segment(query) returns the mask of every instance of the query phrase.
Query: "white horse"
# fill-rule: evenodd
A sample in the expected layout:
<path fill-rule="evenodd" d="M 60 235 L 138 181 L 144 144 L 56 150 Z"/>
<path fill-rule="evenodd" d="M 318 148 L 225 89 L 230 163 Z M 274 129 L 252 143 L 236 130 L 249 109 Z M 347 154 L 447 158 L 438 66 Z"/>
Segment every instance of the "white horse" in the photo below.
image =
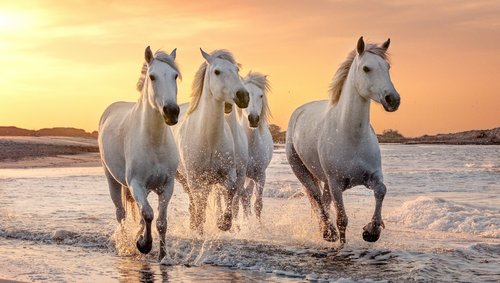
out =
<path fill-rule="evenodd" d="M 310 102 L 296 109 L 289 120 L 286 143 L 286 154 L 293 171 L 304 186 L 313 209 L 320 216 L 320 226 L 324 240 L 335 241 L 340 237 L 341 243 L 345 243 L 345 232 L 348 222 L 344 207 L 342 196 L 343 191 L 358 185 L 363 185 L 374 191 L 376 204 L 373 218 L 363 229 L 363 240 L 371 242 L 377 241 L 384 226 L 381 215 L 382 204 L 386 191 L 382 173 L 380 151 L 377 139 L 369 120 L 370 100 L 381 103 L 386 111 L 391 112 L 396 111 L 400 104 L 400 97 L 390 79 L 387 52 L 390 40 L 379 46 L 374 44 L 365 45 L 362 36 L 358 41 L 356 50 L 351 52 L 334 76 L 330 90 L 330 100 Z M 329 209 L 332 197 L 337 213 L 338 234 L 329 217 Z M 324 185 L 322 194 L 320 186 L 322 181 Z"/>
<path fill-rule="evenodd" d="M 231 209 L 236 188 L 235 148 L 231 129 L 225 120 L 224 113 L 225 103 L 235 103 L 239 107 L 244 108 L 248 106 L 249 96 L 238 75 L 239 67 L 232 54 L 224 50 L 218 50 L 208 54 L 201 50 L 202 55 L 206 61 L 200 67 L 195 76 L 193 87 L 192 100 L 186 113 L 182 116 L 180 124 L 174 128 L 174 132 L 180 156 L 180 163 L 177 176 L 179 180 L 188 194 L 190 201 L 189 207 L 191 228 L 202 234 L 206 216 L 207 199 L 212 187 L 216 185 L 222 185 L 226 206 L 224 213 L 218 218 L 217 223 L 218 228 L 224 231 L 230 230 L 232 223 L 232 213 Z"/>
<path fill-rule="evenodd" d="M 255 200 L 254 207 L 257 218 L 260 220 L 263 206 L 262 196 L 266 178 L 266 170 L 271 161 L 273 153 L 273 140 L 269 129 L 268 122 L 270 111 L 268 104 L 267 95 L 270 89 L 270 85 L 266 75 L 255 72 L 250 72 L 244 79 L 245 88 L 250 92 L 250 101 L 247 109 L 238 110 L 241 125 L 245 130 L 248 143 L 248 161 L 246 174 L 247 178 L 246 187 L 238 196 L 242 203 L 246 215 L 250 214 L 250 200 L 255 186 Z"/>
<path fill-rule="evenodd" d="M 176 56 L 176 49 L 169 55 L 161 51 L 156 52 L 154 57 L 148 45 L 145 51 L 145 61 L 137 87 L 141 94 L 138 103 L 122 102 L 117 102 L 110 105 L 104 112 L 100 120 L 98 140 L 101 158 L 108 183 L 111 197 L 116 207 L 116 218 L 120 224 L 125 217 L 123 198 L 130 202 L 133 208 L 137 204 L 141 217 L 141 223 L 144 233 L 138 239 L 136 244 L 139 251 L 145 254 L 150 252 L 152 245 L 151 223 L 154 217 L 153 210 L 146 199 L 150 191 L 155 191 L 159 198 L 159 213 L 156 224 L 160 238 L 160 248 L 159 257 L 161 261 L 165 254 L 165 236 L 167 228 L 167 208 L 173 192 L 174 182 L 179 159 L 171 129 L 166 125 L 174 125 L 178 122 L 179 107 L 177 103 L 177 86 L 176 81 L 179 75 L 179 70 L 174 61 Z"/>

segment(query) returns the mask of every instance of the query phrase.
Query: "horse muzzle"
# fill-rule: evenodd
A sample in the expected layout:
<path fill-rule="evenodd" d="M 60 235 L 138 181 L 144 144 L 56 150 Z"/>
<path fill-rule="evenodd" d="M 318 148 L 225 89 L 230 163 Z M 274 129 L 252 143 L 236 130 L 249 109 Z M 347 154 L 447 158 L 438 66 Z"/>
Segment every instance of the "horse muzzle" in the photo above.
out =
<path fill-rule="evenodd" d="M 384 95 L 381 102 L 384 108 L 387 112 L 392 112 L 396 111 L 399 107 L 401 99 L 398 93 L 391 93 Z"/>
<path fill-rule="evenodd" d="M 254 128 L 258 127 L 260 118 L 259 115 L 253 114 L 249 114 L 248 117 L 248 119 L 250 127 Z"/>
<path fill-rule="evenodd" d="M 167 104 L 167 105 L 163 107 L 163 117 L 165 121 L 166 124 L 171 126 L 177 124 L 180 110 L 179 106 L 176 104 Z"/>
<path fill-rule="evenodd" d="M 247 90 L 243 88 L 244 89 L 239 89 L 236 93 L 236 95 L 234 99 L 235 104 L 240 108 L 247 108 L 249 103 L 249 94 Z"/>

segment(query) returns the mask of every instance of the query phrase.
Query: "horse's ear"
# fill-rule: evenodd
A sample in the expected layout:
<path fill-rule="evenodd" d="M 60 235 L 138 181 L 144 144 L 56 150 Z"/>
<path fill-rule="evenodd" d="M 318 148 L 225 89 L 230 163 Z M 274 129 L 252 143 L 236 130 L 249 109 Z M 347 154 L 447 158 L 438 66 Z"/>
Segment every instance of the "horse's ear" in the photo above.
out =
<path fill-rule="evenodd" d="M 382 44 L 382 48 L 386 50 L 389 48 L 390 44 L 390 38 L 388 38 L 387 41 L 386 41 Z"/>
<path fill-rule="evenodd" d="M 365 44 L 363 40 L 363 36 L 361 36 L 358 41 L 357 44 L 357 52 L 360 56 L 364 51 L 365 47 Z"/>
<path fill-rule="evenodd" d="M 202 55 L 208 63 L 211 63 L 212 59 L 212 56 L 204 51 L 200 48 L 201 53 Z"/>
<path fill-rule="evenodd" d="M 145 50 L 145 60 L 149 65 L 153 58 L 152 50 L 151 52 L 150 46 L 146 46 L 148 47 Z"/>
<path fill-rule="evenodd" d="M 174 48 L 172 52 L 171 51 L 170 55 L 173 59 L 174 61 L 176 58 L 176 52 L 177 48 Z"/>

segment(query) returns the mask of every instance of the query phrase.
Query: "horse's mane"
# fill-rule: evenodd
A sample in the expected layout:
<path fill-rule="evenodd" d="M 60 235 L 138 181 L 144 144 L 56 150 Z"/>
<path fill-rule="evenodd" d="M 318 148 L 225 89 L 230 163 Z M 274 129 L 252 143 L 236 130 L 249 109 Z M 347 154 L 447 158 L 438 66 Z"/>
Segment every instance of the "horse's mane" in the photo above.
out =
<path fill-rule="evenodd" d="M 341 95 L 341 92 L 348 75 L 353 62 L 356 56 L 357 52 L 356 50 L 352 50 L 348 55 L 345 61 L 341 63 L 332 80 L 330 84 L 329 90 L 329 94 L 330 100 L 333 105 L 337 104 Z M 381 46 L 371 43 L 366 45 L 364 52 L 368 52 L 377 55 L 381 57 L 385 60 L 389 61 L 389 56 L 386 49 Z"/>
<path fill-rule="evenodd" d="M 179 73 L 179 78 L 181 78 L 181 75 L 178 66 L 172 57 L 168 54 L 163 51 L 160 50 L 156 51 L 153 58 L 167 64 Z M 146 62 L 144 62 L 141 70 L 141 74 L 139 79 L 136 85 L 136 87 L 138 91 L 142 91 L 145 82 L 147 70 L 148 70 L 148 66 Z"/>
<path fill-rule="evenodd" d="M 203 88 L 205 75 L 206 71 L 208 65 L 205 60 L 199 68 L 195 75 L 194 80 L 192 86 L 191 101 L 189 105 L 189 109 L 187 111 L 187 115 L 191 114 L 198 106 L 201 96 Z M 210 55 L 217 58 L 229 61 L 231 63 L 240 66 L 236 61 L 232 53 L 226 50 L 214 50 Z"/>
<path fill-rule="evenodd" d="M 267 123 L 270 117 L 272 117 L 269 106 L 267 97 L 267 93 L 271 90 L 271 87 L 266 75 L 260 74 L 262 73 L 254 72 L 250 71 L 244 79 L 244 82 L 248 84 L 253 84 L 259 88 L 263 91 L 263 104 L 262 106 L 261 115 L 260 115 L 262 120 Z"/>

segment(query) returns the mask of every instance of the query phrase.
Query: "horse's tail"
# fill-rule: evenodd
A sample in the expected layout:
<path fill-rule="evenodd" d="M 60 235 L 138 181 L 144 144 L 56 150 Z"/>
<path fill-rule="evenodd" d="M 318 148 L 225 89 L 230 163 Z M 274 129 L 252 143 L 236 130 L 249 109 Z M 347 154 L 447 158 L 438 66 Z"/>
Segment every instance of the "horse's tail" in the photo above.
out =
<path fill-rule="evenodd" d="M 122 188 L 121 192 L 122 196 L 122 203 L 124 206 L 126 212 L 130 209 L 133 219 L 135 222 L 137 220 L 138 210 L 137 206 L 130 192 L 129 188 L 123 187 Z"/>

